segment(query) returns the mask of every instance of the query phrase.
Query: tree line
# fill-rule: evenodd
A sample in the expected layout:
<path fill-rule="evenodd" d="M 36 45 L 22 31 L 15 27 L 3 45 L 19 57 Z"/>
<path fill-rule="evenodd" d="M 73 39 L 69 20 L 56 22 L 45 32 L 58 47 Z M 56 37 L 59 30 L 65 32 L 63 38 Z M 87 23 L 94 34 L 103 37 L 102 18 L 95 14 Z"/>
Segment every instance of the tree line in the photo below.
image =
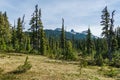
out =
<path fill-rule="evenodd" d="M 37 4 L 34 11 L 32 14 L 31 19 L 29 23 L 30 27 L 28 30 L 29 31 L 23 31 L 25 28 L 25 24 L 24 20 L 25 16 L 24 14 L 22 18 L 19 17 L 17 20 L 17 26 L 15 22 L 14 23 L 13 27 L 8 20 L 7 12 L 2 13 L 1 11 L 0 14 L 0 51 L 3 52 L 14 52 L 30 54 L 38 54 L 47 56 L 53 58 L 57 59 L 72 60 L 77 60 L 81 59 L 81 57 L 85 59 L 85 60 L 89 59 L 88 64 L 101 65 L 105 64 L 114 65 L 120 66 L 120 58 L 120 29 L 119 25 L 116 29 L 114 26 L 114 21 L 115 10 L 110 13 L 107 8 L 107 5 L 102 11 L 101 17 L 101 21 L 100 23 L 102 27 L 103 25 L 102 34 L 103 38 L 92 38 L 92 36 L 90 28 L 88 28 L 86 38 L 77 40 L 74 39 L 74 35 L 71 36 L 73 36 L 72 39 L 67 39 L 66 36 L 64 27 L 65 23 L 64 19 L 62 17 L 61 33 L 59 37 L 57 38 L 51 37 L 53 36 L 46 37 L 44 30 L 44 26 L 41 19 L 41 8 L 40 10 Z"/>

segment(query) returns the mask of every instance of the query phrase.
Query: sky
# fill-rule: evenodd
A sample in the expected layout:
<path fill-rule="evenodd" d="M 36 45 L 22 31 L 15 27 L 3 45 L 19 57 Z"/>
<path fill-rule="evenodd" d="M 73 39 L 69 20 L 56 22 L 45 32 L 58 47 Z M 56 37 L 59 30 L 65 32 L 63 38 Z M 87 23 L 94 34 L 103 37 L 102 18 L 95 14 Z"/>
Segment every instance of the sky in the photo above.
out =
<path fill-rule="evenodd" d="M 0 0 L 0 11 L 4 12 L 5 10 L 7 13 L 8 17 L 11 24 L 12 25 L 14 24 L 14 20 L 16 23 L 18 18 L 19 17 L 23 18 L 22 17 L 25 13 L 25 26 L 26 30 L 30 28 L 29 22 L 31 18 L 31 16 L 35 9 L 35 5 L 38 4 L 39 8 L 41 8 L 42 14 L 42 20 L 44 27 L 44 29 L 50 29 L 61 28 L 62 22 L 62 18 L 64 18 L 65 24 L 65 28 L 68 32 L 69 31 L 72 29 L 77 32 L 81 32 L 88 29 L 89 27 L 91 30 L 92 34 L 97 35 L 95 36 L 100 36 L 102 31 L 102 27 L 100 24 L 102 12 L 101 12 L 107 4 L 110 14 L 113 10 L 116 10 L 114 18 L 115 18 L 115 26 L 116 28 L 119 24 L 120 22 L 120 0 Z"/>

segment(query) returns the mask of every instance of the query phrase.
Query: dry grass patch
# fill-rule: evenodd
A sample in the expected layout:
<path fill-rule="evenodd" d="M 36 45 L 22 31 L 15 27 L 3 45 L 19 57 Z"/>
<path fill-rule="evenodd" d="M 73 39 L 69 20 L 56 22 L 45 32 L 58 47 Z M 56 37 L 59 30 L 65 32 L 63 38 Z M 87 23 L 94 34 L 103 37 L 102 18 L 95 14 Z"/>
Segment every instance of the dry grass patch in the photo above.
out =
<path fill-rule="evenodd" d="M 23 64 L 26 57 L 27 55 L 29 58 L 29 60 L 32 66 L 32 68 L 28 71 L 24 73 L 20 74 L 15 74 L 14 76 L 20 79 L 21 80 L 115 80 L 115 78 L 110 77 L 106 77 L 98 72 L 98 71 L 100 68 L 101 67 L 93 66 L 89 66 L 85 68 L 82 69 L 82 73 L 81 75 L 79 70 L 80 68 L 78 62 L 66 61 L 56 60 L 50 59 L 46 57 L 38 55 L 28 55 L 22 54 L 16 53 L 18 54 L 14 53 L 16 54 L 6 54 L 5 53 L 4 58 L 1 58 L 0 56 L 0 67 L 4 70 L 4 73 L 10 72 L 16 69 L 19 65 Z M 1 55 L 4 56 L 2 55 L 4 54 L 0 54 L 1 57 Z"/>

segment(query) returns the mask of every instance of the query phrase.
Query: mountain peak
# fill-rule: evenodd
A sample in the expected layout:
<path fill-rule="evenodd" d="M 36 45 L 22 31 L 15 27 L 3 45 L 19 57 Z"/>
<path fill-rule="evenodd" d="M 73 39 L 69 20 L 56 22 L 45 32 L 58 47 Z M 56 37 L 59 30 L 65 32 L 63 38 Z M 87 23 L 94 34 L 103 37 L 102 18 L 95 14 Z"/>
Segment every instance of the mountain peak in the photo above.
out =
<path fill-rule="evenodd" d="M 82 31 L 81 33 L 87 35 L 88 34 L 88 30 L 84 30 L 86 31 Z"/>
<path fill-rule="evenodd" d="M 82 33 L 76 32 L 73 30 L 75 29 L 71 29 L 71 31 L 65 31 L 66 39 L 72 39 L 72 38 L 74 34 L 74 38 L 77 40 L 86 38 L 86 37 L 88 33 L 88 31 L 87 30 L 80 32 Z M 46 35 L 47 37 L 51 36 L 57 38 L 60 36 L 61 32 L 61 28 L 57 28 L 53 30 L 45 30 Z M 92 39 L 93 38 L 97 38 L 98 37 L 91 34 Z"/>
<path fill-rule="evenodd" d="M 76 33 L 72 28 L 70 32 L 73 34 L 77 34 Z"/>
<path fill-rule="evenodd" d="M 56 28 L 55 31 L 61 31 L 61 28 Z"/>

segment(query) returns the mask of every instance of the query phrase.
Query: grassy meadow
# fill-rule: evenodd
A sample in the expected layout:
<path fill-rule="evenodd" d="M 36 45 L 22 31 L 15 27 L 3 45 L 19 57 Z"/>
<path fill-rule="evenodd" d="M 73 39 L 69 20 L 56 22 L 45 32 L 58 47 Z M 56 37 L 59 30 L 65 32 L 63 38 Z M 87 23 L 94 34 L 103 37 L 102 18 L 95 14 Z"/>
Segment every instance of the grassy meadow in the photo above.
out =
<path fill-rule="evenodd" d="M 46 57 L 38 55 L 29 55 L 18 53 L 7 53 L 3 54 L 0 54 L 0 80 L 120 80 L 120 69 L 106 66 L 99 67 L 97 66 L 89 66 L 83 67 L 80 71 L 80 67 L 79 62 L 70 61 L 66 61 L 50 59 Z M 26 56 L 28 56 L 28 60 L 31 65 L 32 65 L 31 69 L 26 71 L 26 72 L 15 74 L 10 72 L 16 70 L 19 65 L 23 65 L 26 58 Z"/>

